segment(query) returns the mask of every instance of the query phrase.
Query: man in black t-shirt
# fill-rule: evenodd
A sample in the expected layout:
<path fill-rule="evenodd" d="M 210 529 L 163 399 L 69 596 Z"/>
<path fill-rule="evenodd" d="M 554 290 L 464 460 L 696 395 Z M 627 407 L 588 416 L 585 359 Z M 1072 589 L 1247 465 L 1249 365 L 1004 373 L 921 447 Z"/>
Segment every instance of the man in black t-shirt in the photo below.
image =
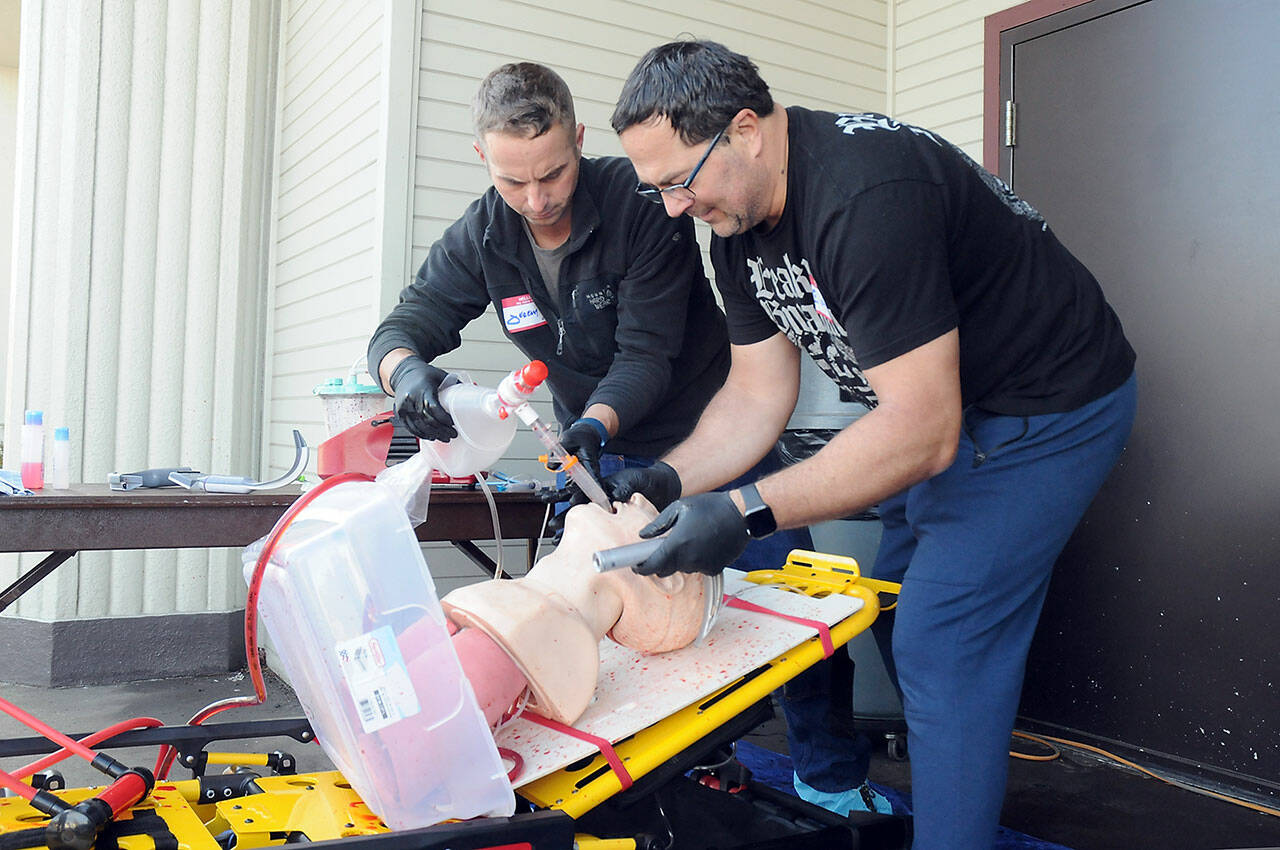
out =
<path fill-rule="evenodd" d="M 880 505 L 884 531 L 874 575 L 904 584 L 893 625 L 892 656 L 908 722 L 917 849 L 991 847 L 1003 797 L 1007 754 L 1027 653 L 1055 559 L 1123 448 L 1135 406 L 1134 354 L 1093 276 L 1056 238 L 1039 213 L 950 143 L 928 131 L 878 115 L 777 109 L 751 61 L 710 41 L 660 45 L 643 58 L 626 81 L 612 123 L 642 182 L 637 190 L 671 214 L 699 217 L 713 229 L 712 256 L 729 323 L 732 358 L 729 376 L 689 437 L 649 470 L 622 471 L 607 482 L 616 497 L 642 491 L 665 510 L 642 534 L 667 538 L 639 572 L 720 570 L 752 538 Z M 794 405 L 802 349 L 845 393 L 873 408 L 811 458 L 748 486 L 722 493 L 707 492 L 748 468 L 774 443 Z M 835 756 L 802 752 L 797 760 L 797 790 L 833 809 L 861 808 L 836 783 Z M 862 783 L 845 763 L 841 783 Z M 806 776 L 804 762 L 819 766 L 819 776 Z"/>

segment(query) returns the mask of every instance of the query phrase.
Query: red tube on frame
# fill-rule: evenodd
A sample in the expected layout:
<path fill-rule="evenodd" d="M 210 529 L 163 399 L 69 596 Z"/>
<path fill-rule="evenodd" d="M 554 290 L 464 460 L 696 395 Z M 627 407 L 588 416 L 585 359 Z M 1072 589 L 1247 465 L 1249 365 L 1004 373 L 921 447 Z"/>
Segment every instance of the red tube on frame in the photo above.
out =
<path fill-rule="evenodd" d="M 138 717 L 116 723 L 79 740 L 79 743 L 90 747 L 124 732 L 136 729 L 161 727 L 163 723 L 156 718 L 144 717 Z M 19 779 L 24 779 L 61 761 L 73 754 L 67 748 L 63 748 L 17 770 L 13 775 Z"/>
<path fill-rule="evenodd" d="M 91 762 L 96 758 L 98 754 L 83 744 L 57 731 L 47 724 L 7 700 L 0 698 L 0 710 L 57 744 Z"/>
<path fill-rule="evenodd" d="M 121 775 L 96 797 L 101 800 L 110 807 L 113 819 L 139 802 L 149 793 L 151 784 L 146 776 L 136 770 L 131 770 Z"/>
<path fill-rule="evenodd" d="M 11 791 L 16 795 L 28 801 L 30 801 L 35 794 L 35 789 L 8 772 L 0 770 L 0 785 Z"/>

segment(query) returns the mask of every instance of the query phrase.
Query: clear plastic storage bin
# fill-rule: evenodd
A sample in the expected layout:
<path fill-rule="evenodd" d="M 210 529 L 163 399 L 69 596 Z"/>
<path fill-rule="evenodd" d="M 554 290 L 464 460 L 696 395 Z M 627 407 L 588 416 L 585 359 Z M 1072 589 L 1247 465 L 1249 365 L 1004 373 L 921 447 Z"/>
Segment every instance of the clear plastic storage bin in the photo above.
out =
<path fill-rule="evenodd" d="M 321 494 L 299 514 L 283 536 L 263 574 L 258 611 L 323 749 L 367 804 L 393 829 L 422 827 L 453 818 L 513 814 L 516 801 L 502 761 L 454 651 L 430 575 L 404 509 L 388 486 L 373 482 L 351 482 Z M 259 541 L 244 551 L 245 578 L 251 575 L 264 541 Z"/>

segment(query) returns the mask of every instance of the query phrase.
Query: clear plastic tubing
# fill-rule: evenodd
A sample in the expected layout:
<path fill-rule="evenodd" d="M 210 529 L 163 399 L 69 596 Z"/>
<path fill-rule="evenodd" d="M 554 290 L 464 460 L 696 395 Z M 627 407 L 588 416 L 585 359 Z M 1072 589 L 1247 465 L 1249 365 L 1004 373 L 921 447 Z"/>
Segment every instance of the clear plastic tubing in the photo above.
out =
<path fill-rule="evenodd" d="M 65 427 L 56 427 L 54 434 L 52 465 L 52 488 L 58 490 L 66 490 L 70 488 L 70 458 L 69 429 Z"/>
<path fill-rule="evenodd" d="M 21 475 L 23 486 L 32 490 L 42 490 L 44 485 L 43 447 L 43 415 L 41 410 L 26 410 L 22 435 L 22 456 Z"/>

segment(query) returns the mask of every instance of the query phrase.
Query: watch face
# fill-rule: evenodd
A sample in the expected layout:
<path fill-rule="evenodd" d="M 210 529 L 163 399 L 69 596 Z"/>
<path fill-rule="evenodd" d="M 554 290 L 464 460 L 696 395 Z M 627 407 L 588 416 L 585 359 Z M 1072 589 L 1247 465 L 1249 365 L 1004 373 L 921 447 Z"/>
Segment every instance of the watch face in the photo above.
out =
<path fill-rule="evenodd" d="M 745 511 L 744 516 L 749 537 L 756 539 L 763 538 L 777 531 L 777 524 L 771 509 L 760 497 L 754 485 L 749 485 L 741 490 L 744 502 Z"/>
<path fill-rule="evenodd" d="M 768 506 L 762 505 L 746 515 L 748 535 L 754 539 L 766 537 L 776 531 L 777 525 L 771 510 Z"/>

